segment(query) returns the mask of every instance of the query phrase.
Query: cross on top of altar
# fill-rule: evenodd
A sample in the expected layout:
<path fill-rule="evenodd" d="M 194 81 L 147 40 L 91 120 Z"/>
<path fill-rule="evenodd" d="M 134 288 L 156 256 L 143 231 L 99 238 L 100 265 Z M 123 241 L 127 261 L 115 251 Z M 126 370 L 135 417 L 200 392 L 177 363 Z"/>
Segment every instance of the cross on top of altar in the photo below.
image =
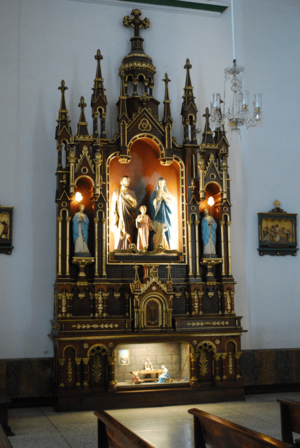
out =
<path fill-rule="evenodd" d="M 141 11 L 137 9 L 133 9 L 131 13 L 133 17 L 129 18 L 129 16 L 125 16 L 123 20 L 123 25 L 127 27 L 130 25 L 134 28 L 134 37 L 140 37 L 139 32 L 140 28 L 144 27 L 145 29 L 150 27 L 150 20 L 146 18 L 143 21 L 140 17 L 141 15 Z"/>

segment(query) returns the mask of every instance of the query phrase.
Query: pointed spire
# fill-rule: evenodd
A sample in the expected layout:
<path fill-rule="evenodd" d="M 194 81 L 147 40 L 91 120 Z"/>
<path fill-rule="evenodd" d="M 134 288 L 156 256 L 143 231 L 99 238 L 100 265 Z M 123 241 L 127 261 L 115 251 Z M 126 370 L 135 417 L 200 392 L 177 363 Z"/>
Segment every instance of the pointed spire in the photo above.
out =
<path fill-rule="evenodd" d="M 166 125 L 168 121 L 170 124 L 174 122 L 173 121 L 171 114 L 171 102 L 169 98 L 169 93 L 168 84 L 171 80 L 168 77 L 167 73 L 165 73 L 165 76 L 163 80 L 165 83 L 165 96 L 163 104 L 164 104 L 164 107 L 163 124 Z"/>
<path fill-rule="evenodd" d="M 77 135 L 80 136 L 87 136 L 89 135 L 88 128 L 88 124 L 86 121 L 85 113 L 84 108 L 86 107 L 86 103 L 84 102 L 84 98 L 85 97 L 81 96 L 80 102 L 78 105 L 81 109 L 79 122 L 78 123 L 78 128 Z"/>
<path fill-rule="evenodd" d="M 127 108 L 127 104 L 126 102 L 127 96 L 125 92 L 125 82 L 124 84 L 125 78 L 124 72 L 123 70 L 119 72 L 119 76 L 121 77 L 120 99 L 119 100 L 119 115 L 118 120 L 121 121 L 122 119 L 128 121 Z"/>
<path fill-rule="evenodd" d="M 61 80 L 61 86 L 57 88 L 59 89 L 57 90 L 61 90 L 61 101 L 60 106 L 57 123 L 58 123 L 57 127 L 56 128 L 56 139 L 58 139 L 63 130 L 64 128 L 70 137 L 72 134 L 71 129 L 69 125 L 70 121 L 68 115 L 68 111 L 66 105 L 65 95 L 65 91 L 69 88 L 65 86 L 65 80 Z"/>
<path fill-rule="evenodd" d="M 91 99 L 91 108 L 95 105 L 101 95 L 105 104 L 107 104 L 107 100 L 106 98 L 104 84 L 104 80 L 102 76 L 101 64 L 100 62 L 103 58 L 103 57 L 99 48 L 95 57 L 96 62 L 97 60 L 96 76 L 94 80 L 94 87 L 92 88 L 93 92 Z"/>
<path fill-rule="evenodd" d="M 192 66 L 189 59 L 187 59 L 185 64 L 184 69 L 186 69 L 186 79 L 184 91 L 184 96 L 183 96 L 185 108 L 188 108 L 189 104 L 193 103 L 195 107 L 195 96 L 194 98 L 192 83 L 191 84 L 190 70 Z M 197 107 L 196 110 L 197 112 Z"/>
<path fill-rule="evenodd" d="M 204 144 L 208 143 L 210 144 L 214 144 L 213 132 L 211 130 L 209 122 L 209 118 L 210 116 L 208 107 L 206 107 L 205 114 L 202 116 L 206 118 L 204 132 L 203 131 L 202 145 L 204 142 Z"/>

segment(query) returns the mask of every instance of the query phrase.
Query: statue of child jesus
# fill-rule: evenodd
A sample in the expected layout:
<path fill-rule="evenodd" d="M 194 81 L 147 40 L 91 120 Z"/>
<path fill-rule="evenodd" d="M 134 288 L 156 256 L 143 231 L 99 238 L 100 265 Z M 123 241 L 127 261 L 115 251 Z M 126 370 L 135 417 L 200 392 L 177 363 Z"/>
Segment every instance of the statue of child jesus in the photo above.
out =
<path fill-rule="evenodd" d="M 136 226 L 138 230 L 137 243 L 137 249 L 141 251 L 147 251 L 149 244 L 149 234 L 151 221 L 149 216 L 146 214 L 147 208 L 147 207 L 143 205 L 138 209 L 141 213 L 136 219 Z"/>

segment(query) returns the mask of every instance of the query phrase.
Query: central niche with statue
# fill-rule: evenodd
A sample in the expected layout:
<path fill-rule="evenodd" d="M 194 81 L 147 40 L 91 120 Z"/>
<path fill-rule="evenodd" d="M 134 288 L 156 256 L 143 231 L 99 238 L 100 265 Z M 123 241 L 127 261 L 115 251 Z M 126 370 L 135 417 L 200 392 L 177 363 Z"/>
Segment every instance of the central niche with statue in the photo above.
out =
<path fill-rule="evenodd" d="M 145 53 L 141 29 L 150 27 L 150 20 L 141 18 L 141 11 L 135 9 L 123 21 L 124 26 L 134 28 L 130 51 L 124 58 L 119 68 L 120 94 L 117 106 L 119 132 L 110 139 L 106 132 L 108 102 L 101 65 L 102 55 L 99 49 L 96 54 L 96 73 L 91 100 L 93 129 L 89 131 L 85 113 L 86 103 L 82 96 L 79 102 L 79 119 L 75 136 L 71 130 L 66 101 L 66 84 L 61 81 L 61 101 L 56 132 L 58 161 L 56 198 L 57 208 L 56 276 L 54 296 L 54 315 L 51 335 L 54 341 L 56 410 L 64 410 L 113 408 L 143 405 L 145 388 L 151 387 L 151 405 L 161 405 L 243 399 L 244 391 L 239 362 L 241 351 L 241 317 L 234 314 L 235 282 L 232 275 L 231 250 L 231 210 L 228 167 L 228 142 L 223 128 L 210 129 L 209 110 L 205 110 L 205 127 L 200 144 L 196 137 L 197 109 L 191 79 L 192 64 L 186 59 L 183 75 L 183 100 L 181 108 L 183 139 L 181 144 L 174 138 L 168 75 L 160 75 L 164 86 L 163 115 L 159 117 L 158 102 L 154 97 L 154 78 L 156 70 L 151 57 Z M 123 384 L 127 379 L 118 368 L 118 353 L 132 353 L 132 375 L 136 377 L 146 361 L 146 353 L 155 361 L 156 374 L 162 377 L 160 382 L 142 381 L 125 384 L 127 393 L 134 392 L 129 400 L 123 401 Z M 182 359 L 187 372 L 182 379 L 175 367 L 178 347 L 185 347 Z M 129 356 L 123 354 L 120 359 L 126 372 Z M 161 388 L 159 383 L 169 381 L 168 388 Z M 137 361 L 140 351 L 145 356 Z"/>
<path fill-rule="evenodd" d="M 109 161 L 109 180 L 108 191 L 109 195 L 108 252 L 108 262 L 114 262 L 121 260 L 153 260 L 154 255 L 161 254 L 155 259 L 163 262 L 182 261 L 185 248 L 183 244 L 183 224 L 185 217 L 185 211 L 182 206 L 184 198 L 180 190 L 180 161 L 174 161 L 167 166 L 161 165 L 160 150 L 156 142 L 145 137 L 140 137 L 130 147 L 130 161 L 124 165 L 120 156 L 116 156 Z M 132 258 L 131 254 L 136 254 Z"/>

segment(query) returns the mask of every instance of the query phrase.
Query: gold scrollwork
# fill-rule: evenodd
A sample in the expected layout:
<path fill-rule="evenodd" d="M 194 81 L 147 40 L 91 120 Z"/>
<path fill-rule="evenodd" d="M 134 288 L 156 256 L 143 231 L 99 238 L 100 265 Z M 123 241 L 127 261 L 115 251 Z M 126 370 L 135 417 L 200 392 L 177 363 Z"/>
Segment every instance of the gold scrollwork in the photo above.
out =
<path fill-rule="evenodd" d="M 101 360 L 99 356 L 97 354 L 94 359 L 94 361 L 92 369 L 92 374 L 95 380 L 95 382 L 99 382 L 102 376 L 102 371 Z"/>
<path fill-rule="evenodd" d="M 204 351 L 204 350 L 201 349 L 200 352 L 199 367 L 199 371 L 200 375 L 204 377 L 208 372 L 208 362 L 207 357 Z"/>
<path fill-rule="evenodd" d="M 81 325 L 79 324 L 71 326 L 74 327 L 78 329 L 88 329 L 92 328 L 96 329 L 101 328 L 101 329 L 105 328 L 109 328 L 113 329 L 114 328 L 118 328 L 119 326 L 120 325 L 116 324 L 110 323 L 112 324 L 103 324 L 99 325 L 95 324 L 92 325 L 86 324 Z"/>
<path fill-rule="evenodd" d="M 67 378 L 69 383 L 73 382 L 72 381 L 72 363 L 71 358 L 68 358 L 67 374 Z"/>
<path fill-rule="evenodd" d="M 216 321 L 212 322 L 189 322 L 188 321 L 187 326 L 193 326 L 191 327 L 198 326 L 212 326 L 210 325 L 216 326 L 220 326 L 229 325 L 229 322 L 227 321 Z"/>
<path fill-rule="evenodd" d="M 228 371 L 231 376 L 233 373 L 233 359 L 232 354 L 233 353 L 229 352 L 228 357 Z"/>

